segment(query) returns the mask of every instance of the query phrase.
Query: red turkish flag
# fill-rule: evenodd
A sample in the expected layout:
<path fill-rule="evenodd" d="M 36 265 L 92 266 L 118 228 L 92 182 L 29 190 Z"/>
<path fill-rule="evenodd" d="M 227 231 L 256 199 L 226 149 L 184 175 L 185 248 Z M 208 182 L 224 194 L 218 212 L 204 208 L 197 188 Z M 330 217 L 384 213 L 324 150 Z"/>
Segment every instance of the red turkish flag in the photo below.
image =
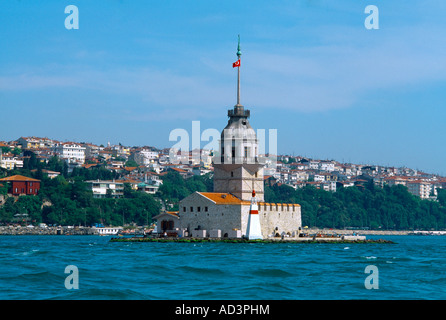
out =
<path fill-rule="evenodd" d="M 236 67 L 240 67 L 240 59 L 238 60 L 234 63 L 233 64 L 233 68 Z"/>

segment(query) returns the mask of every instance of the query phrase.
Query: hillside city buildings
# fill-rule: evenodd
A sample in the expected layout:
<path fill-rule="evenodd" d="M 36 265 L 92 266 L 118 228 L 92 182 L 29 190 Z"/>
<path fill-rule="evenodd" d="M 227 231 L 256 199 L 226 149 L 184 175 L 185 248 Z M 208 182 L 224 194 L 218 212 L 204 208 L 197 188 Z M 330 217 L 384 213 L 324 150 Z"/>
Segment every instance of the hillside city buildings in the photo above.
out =
<path fill-rule="evenodd" d="M 173 164 L 169 156 L 169 148 L 161 149 L 152 146 L 136 147 L 117 145 L 98 145 L 82 142 L 63 142 L 47 138 L 31 137 L 21 137 L 13 141 L 0 141 L 0 167 L 7 170 L 23 167 L 25 160 L 30 158 L 31 151 L 39 161 L 46 162 L 55 155 L 67 162 L 68 173 L 77 167 L 91 168 L 97 166 L 103 166 L 107 169 L 118 171 L 122 175 L 121 183 L 130 183 L 132 188 L 154 194 L 162 183 L 162 176 L 169 171 L 176 171 L 186 179 L 195 175 L 202 175 L 214 172 L 215 168 L 212 161 L 213 150 L 200 150 L 201 158 L 197 160 L 192 151 L 187 154 L 181 155 L 186 158 L 178 164 Z M 312 159 L 300 156 L 278 155 L 276 164 L 270 163 L 263 168 L 263 180 L 266 185 L 284 184 L 294 188 L 301 188 L 307 185 L 333 192 L 343 187 L 362 186 L 371 181 L 377 186 L 402 184 L 407 187 L 410 193 L 424 199 L 436 200 L 437 189 L 446 188 L 446 178 L 439 175 L 428 173 L 405 167 L 393 167 L 376 165 L 344 163 L 333 160 Z M 106 195 L 108 183 L 104 182 L 97 194 Z M 50 176 L 54 177 L 61 173 L 52 172 Z M 130 160 L 133 166 L 126 165 Z M 121 196 L 121 192 L 117 192 L 116 196 Z"/>

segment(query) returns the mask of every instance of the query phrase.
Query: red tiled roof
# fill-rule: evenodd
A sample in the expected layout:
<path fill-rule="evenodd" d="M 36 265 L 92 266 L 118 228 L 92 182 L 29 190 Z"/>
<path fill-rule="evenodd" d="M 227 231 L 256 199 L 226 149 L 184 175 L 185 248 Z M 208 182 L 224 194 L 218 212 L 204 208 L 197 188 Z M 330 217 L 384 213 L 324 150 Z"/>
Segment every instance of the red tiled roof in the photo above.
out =
<path fill-rule="evenodd" d="M 242 201 L 242 200 L 229 193 L 206 192 L 197 192 L 201 195 L 216 203 L 217 204 L 235 204 L 233 205 L 240 204 L 248 204 L 251 202 L 246 201 Z"/>
<path fill-rule="evenodd" d="M 20 175 L 15 175 L 13 176 L 8 177 L 1 179 L 0 180 L 1 181 L 25 181 L 40 182 L 40 180 L 35 179 L 27 177 Z"/>

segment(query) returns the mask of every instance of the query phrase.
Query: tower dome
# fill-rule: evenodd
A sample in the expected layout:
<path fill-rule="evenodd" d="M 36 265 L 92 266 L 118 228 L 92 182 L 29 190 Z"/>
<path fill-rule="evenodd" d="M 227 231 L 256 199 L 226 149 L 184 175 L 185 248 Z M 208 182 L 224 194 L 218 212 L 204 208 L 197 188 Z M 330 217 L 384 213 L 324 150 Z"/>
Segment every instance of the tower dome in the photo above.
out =
<path fill-rule="evenodd" d="M 249 109 L 245 111 L 243 106 L 239 105 L 236 105 L 233 110 L 228 110 L 228 114 L 229 118 L 228 123 L 221 133 L 220 148 L 221 159 L 222 163 L 233 163 L 237 164 L 250 163 L 256 163 L 258 155 L 258 143 L 255 130 L 251 126 L 248 120 L 250 114 Z"/>

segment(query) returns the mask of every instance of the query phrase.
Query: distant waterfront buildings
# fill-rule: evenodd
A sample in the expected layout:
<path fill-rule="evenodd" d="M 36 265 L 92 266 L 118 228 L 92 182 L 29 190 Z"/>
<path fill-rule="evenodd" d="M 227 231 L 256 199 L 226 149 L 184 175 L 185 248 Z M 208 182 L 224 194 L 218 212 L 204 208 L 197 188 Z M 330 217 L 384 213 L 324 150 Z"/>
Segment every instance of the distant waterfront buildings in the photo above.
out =
<path fill-rule="evenodd" d="M 215 168 L 212 158 L 212 150 L 198 150 L 202 158 L 198 162 L 192 155 L 192 151 L 182 154 L 182 160 L 180 164 L 173 164 L 169 156 L 169 148 L 159 149 L 153 146 L 133 147 L 118 145 L 99 146 L 91 143 L 79 142 L 61 142 L 56 139 L 32 137 L 20 137 L 12 142 L 0 141 L 0 169 L 10 170 L 23 168 L 32 153 L 36 156 L 37 161 L 48 162 L 52 157 L 57 156 L 69 165 L 68 173 L 76 167 L 91 168 L 99 166 L 118 172 L 123 180 L 135 180 L 135 189 L 155 194 L 161 182 L 161 175 L 169 171 L 175 171 L 187 179 L 195 175 L 214 174 Z M 375 186 L 382 187 L 386 185 L 403 185 L 407 187 L 409 192 L 423 199 L 435 200 L 439 189 L 446 188 L 446 178 L 442 176 L 419 171 L 411 168 L 362 164 L 342 163 L 332 160 L 312 159 L 308 157 L 284 155 L 277 155 L 277 165 L 273 166 L 266 161 L 263 168 L 263 175 L 274 178 L 268 181 L 269 184 L 275 183 L 287 185 L 295 189 L 304 187 L 308 185 L 335 193 L 340 188 L 355 186 L 364 186 L 368 181 L 373 182 Z M 126 166 L 129 160 L 133 160 L 139 166 L 130 169 Z M 263 155 L 257 155 L 261 160 Z M 56 174 L 44 173 L 53 176 Z M 159 182 L 153 183 L 153 179 Z"/>

